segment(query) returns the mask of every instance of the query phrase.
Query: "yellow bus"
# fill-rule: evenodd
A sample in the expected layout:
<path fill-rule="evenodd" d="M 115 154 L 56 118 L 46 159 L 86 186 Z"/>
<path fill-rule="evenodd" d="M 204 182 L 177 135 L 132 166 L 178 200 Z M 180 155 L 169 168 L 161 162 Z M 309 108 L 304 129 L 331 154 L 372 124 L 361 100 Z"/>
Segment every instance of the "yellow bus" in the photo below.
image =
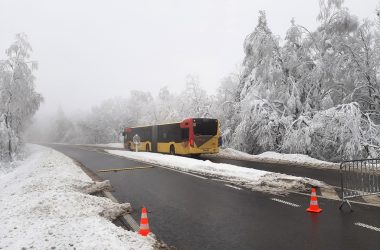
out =
<path fill-rule="evenodd" d="M 203 118 L 188 118 L 181 122 L 137 127 L 126 127 L 123 132 L 124 140 L 124 147 L 128 150 L 136 150 L 133 138 L 136 134 L 140 137 L 140 143 L 138 146 L 138 151 L 165 153 L 176 155 L 188 155 L 213 154 L 219 152 L 219 147 L 221 142 L 220 135 L 219 123 L 217 119 Z"/>

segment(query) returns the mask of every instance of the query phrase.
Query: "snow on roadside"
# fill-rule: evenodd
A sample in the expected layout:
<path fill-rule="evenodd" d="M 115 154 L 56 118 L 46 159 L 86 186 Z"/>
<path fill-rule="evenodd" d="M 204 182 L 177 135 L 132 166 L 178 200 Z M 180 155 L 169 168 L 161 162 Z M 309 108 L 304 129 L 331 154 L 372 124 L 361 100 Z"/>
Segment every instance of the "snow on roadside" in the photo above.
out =
<path fill-rule="evenodd" d="M 98 146 L 111 147 L 120 148 L 124 148 L 124 144 L 122 143 L 110 143 L 106 144 L 95 144 Z"/>
<path fill-rule="evenodd" d="M 291 190 L 307 190 L 312 186 L 323 187 L 327 185 L 317 180 L 304 177 L 299 177 L 248 168 L 227 164 L 215 163 L 208 161 L 194 159 L 185 157 L 153 153 L 124 151 L 116 150 L 104 150 L 109 153 L 145 162 L 146 163 L 162 165 L 174 169 L 198 174 L 210 177 L 219 178 L 230 183 L 255 190 L 273 193 L 286 193 Z"/>
<path fill-rule="evenodd" d="M 124 208 L 122 204 L 115 203 L 106 198 L 94 196 L 84 193 L 84 189 L 93 183 L 91 179 L 69 158 L 51 149 L 35 145 L 31 145 L 33 153 L 21 164 L 10 172 L 0 175 L 0 225 L 0 249 L 20 249 L 25 248 L 48 249 L 152 249 L 155 241 L 152 237 L 141 237 L 137 233 L 128 231 L 114 225 L 105 215 Z"/>
<path fill-rule="evenodd" d="M 19 161 L 15 161 L 11 163 L 0 162 L 0 178 L 3 174 L 4 175 L 12 171 L 20 165 L 23 163 Z"/>
<path fill-rule="evenodd" d="M 252 161 L 257 162 L 257 161 L 264 162 L 268 163 L 293 164 L 299 165 L 307 167 L 323 168 L 332 169 L 339 169 L 339 164 L 337 163 L 328 162 L 319 160 L 306 155 L 300 154 L 284 154 L 270 151 L 257 155 L 253 155 L 230 148 L 220 149 L 219 154 L 207 155 L 207 157 L 214 158 L 219 158 L 217 157 L 231 159 Z"/>
<path fill-rule="evenodd" d="M 118 148 L 124 148 L 124 144 L 122 143 L 108 143 L 106 144 L 79 144 L 77 145 L 88 146 L 103 147 Z"/>

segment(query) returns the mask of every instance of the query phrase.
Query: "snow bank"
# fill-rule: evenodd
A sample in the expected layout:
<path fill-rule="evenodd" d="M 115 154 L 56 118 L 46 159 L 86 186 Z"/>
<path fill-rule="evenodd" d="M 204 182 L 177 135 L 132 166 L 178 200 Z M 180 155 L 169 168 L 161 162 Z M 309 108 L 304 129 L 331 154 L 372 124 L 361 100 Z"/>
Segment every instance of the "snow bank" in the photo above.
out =
<path fill-rule="evenodd" d="M 104 147 L 108 148 L 106 147 L 113 148 L 124 148 L 124 144 L 122 143 L 109 143 L 105 144 L 77 144 L 75 145 L 83 146 L 100 147 Z"/>
<path fill-rule="evenodd" d="M 126 209 L 126 204 L 115 203 L 106 198 L 89 195 L 81 191 L 93 183 L 91 179 L 70 159 L 62 154 L 50 149 L 38 146 L 31 146 L 34 152 L 18 167 L 12 171 L 0 176 L 0 225 L 0 249 L 20 249 L 25 248 L 48 249 L 152 249 L 155 241 L 152 237 L 141 237 L 137 233 L 128 231 L 114 225 L 109 219 L 113 219 L 115 215 Z"/>
<path fill-rule="evenodd" d="M 124 148 L 124 144 L 122 143 L 110 143 L 106 144 L 95 144 L 90 146 L 106 147 L 120 148 Z"/>
<path fill-rule="evenodd" d="M 233 165 L 227 164 L 214 163 L 207 160 L 206 161 L 189 158 L 178 156 L 166 155 L 154 153 L 122 151 L 116 150 L 105 150 L 109 153 L 141 161 L 150 164 L 156 164 L 178 170 L 199 174 L 210 177 L 218 178 L 233 184 L 259 191 L 264 191 L 274 193 L 286 193 L 291 190 L 305 190 L 313 186 L 325 187 L 325 183 L 305 177 L 298 177 L 282 174 L 259 170 L 241 167 Z"/>
<path fill-rule="evenodd" d="M 212 155 L 206 155 L 211 158 L 217 157 L 231 159 L 253 161 L 258 162 L 258 161 L 262 162 L 282 164 L 292 164 L 299 165 L 307 167 L 324 168 L 333 169 L 339 169 L 339 164 L 330 162 L 323 161 L 301 154 L 284 154 L 270 151 L 257 155 L 253 155 L 249 154 L 230 148 L 220 149 L 220 153 Z"/>

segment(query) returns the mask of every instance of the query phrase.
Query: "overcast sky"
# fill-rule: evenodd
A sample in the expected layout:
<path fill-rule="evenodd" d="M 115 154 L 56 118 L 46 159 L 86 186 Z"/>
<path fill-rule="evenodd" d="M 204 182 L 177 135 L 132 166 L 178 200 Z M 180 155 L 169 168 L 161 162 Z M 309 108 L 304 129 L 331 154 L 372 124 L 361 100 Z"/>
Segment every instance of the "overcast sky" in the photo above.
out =
<path fill-rule="evenodd" d="M 252 31 L 256 25 L 259 10 L 266 10 L 269 25 L 273 32 L 283 38 L 293 16 L 296 22 L 312 29 L 317 26 L 316 17 L 319 9 L 317 0 L 289 0 L 285 1 L 269 0 L 256 1 L 252 0 L 190 0 L 177 1 L 173 0 L 95 1 L 64 0 L 60 1 L 45 0 L 31 1 L 0 0 L 0 52 L 4 51 L 12 42 L 16 33 L 25 32 L 34 50 L 31 56 L 39 62 L 36 85 L 37 89 L 46 98 L 39 115 L 56 111 L 59 104 L 68 113 L 74 111 L 87 109 L 105 99 L 115 96 L 126 96 L 131 89 L 135 89 L 157 93 L 160 88 L 166 85 L 172 92 L 180 92 L 184 87 L 186 75 L 191 74 L 199 75 L 202 87 L 211 93 L 217 88 L 221 79 L 236 69 L 243 57 L 242 45 L 246 35 Z M 360 18 L 375 18 L 375 8 L 379 5 L 379 0 L 348 0 L 345 5 Z"/>

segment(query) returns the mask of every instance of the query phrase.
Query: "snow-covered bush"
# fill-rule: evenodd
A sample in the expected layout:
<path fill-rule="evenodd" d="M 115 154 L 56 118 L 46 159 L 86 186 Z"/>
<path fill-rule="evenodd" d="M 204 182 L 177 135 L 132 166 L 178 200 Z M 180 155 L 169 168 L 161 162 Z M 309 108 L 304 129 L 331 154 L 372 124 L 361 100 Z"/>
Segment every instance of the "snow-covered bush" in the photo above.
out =
<path fill-rule="evenodd" d="M 230 119 L 237 122 L 225 128 L 231 138 L 230 146 L 251 153 L 258 153 L 269 150 L 291 153 L 303 153 L 322 159 L 338 161 L 344 159 L 350 159 L 377 156 L 379 142 L 380 104 L 380 52 L 378 26 L 367 20 L 361 22 L 345 8 L 342 0 L 320 0 L 319 26 L 315 31 L 311 31 L 292 20 L 283 45 L 270 29 L 264 12 L 260 12 L 257 26 L 252 33 L 248 35 L 244 42 L 245 56 L 239 84 L 236 90 L 235 115 Z"/>
<path fill-rule="evenodd" d="M 282 147 L 282 151 L 292 153 L 304 153 L 318 158 L 338 161 L 344 159 L 364 158 L 370 156 L 377 157 L 375 148 L 380 145 L 379 137 L 380 133 L 380 127 L 374 124 L 369 117 L 363 114 L 360 109 L 358 103 L 350 103 L 341 105 L 322 111 L 316 112 L 313 116 L 306 117 L 302 116 L 291 124 L 287 129 Z"/>
<path fill-rule="evenodd" d="M 289 153 L 293 153 L 310 154 L 311 152 L 311 138 L 312 128 L 311 126 L 312 122 L 310 117 L 305 116 L 301 116 L 294 121 L 288 126 L 287 125 L 286 130 L 281 148 L 281 151 Z"/>

